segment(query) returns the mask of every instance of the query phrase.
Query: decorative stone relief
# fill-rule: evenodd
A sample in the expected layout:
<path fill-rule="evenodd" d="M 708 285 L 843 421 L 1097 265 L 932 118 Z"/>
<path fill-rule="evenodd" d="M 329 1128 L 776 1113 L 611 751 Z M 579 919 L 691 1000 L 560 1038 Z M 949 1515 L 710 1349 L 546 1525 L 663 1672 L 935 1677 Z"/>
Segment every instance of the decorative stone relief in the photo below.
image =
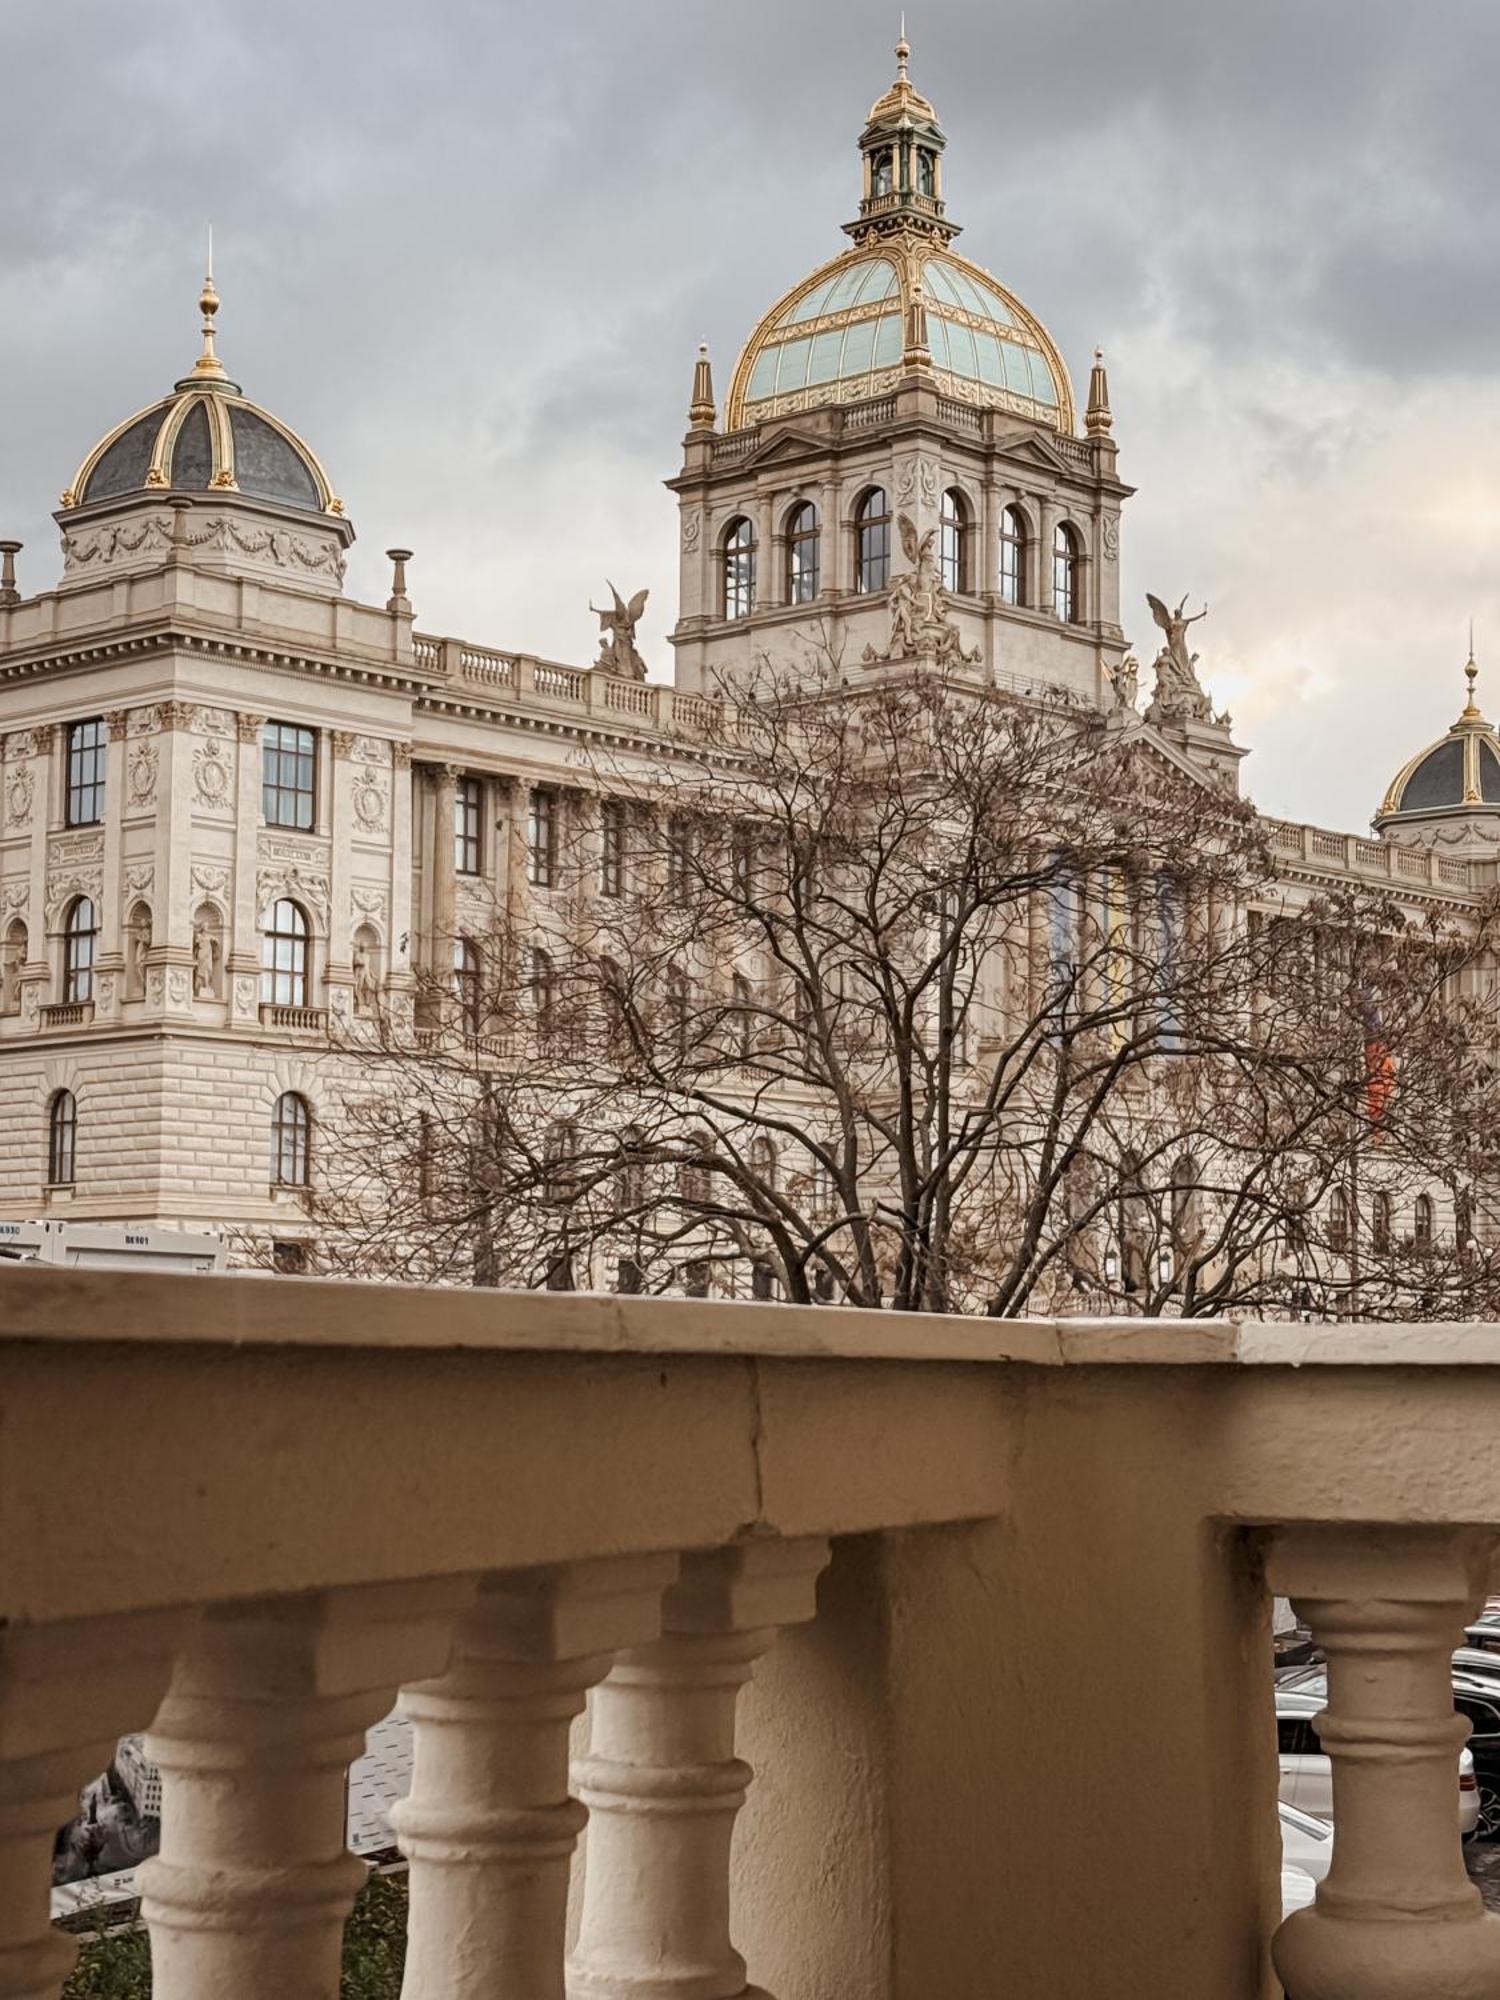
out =
<path fill-rule="evenodd" d="M 352 801 L 355 814 L 362 828 L 370 832 L 384 831 L 386 822 L 386 791 L 373 768 L 367 767 L 353 785 Z"/>
<path fill-rule="evenodd" d="M 163 1003 L 165 988 L 163 968 L 157 967 L 149 970 L 147 978 L 147 1002 L 150 1007 L 159 1009 Z"/>
<path fill-rule="evenodd" d="M 217 707 L 204 707 L 197 710 L 192 726 L 195 733 L 211 737 L 224 737 L 231 734 L 235 727 L 235 715 L 233 711 Z"/>
<path fill-rule="evenodd" d="M 280 861 L 317 866 L 323 863 L 326 849 L 322 843 L 279 836 L 263 836 L 260 843 L 260 854 L 263 861 Z"/>
<path fill-rule="evenodd" d="M 160 725 L 159 707 L 153 703 L 130 711 L 130 734 L 135 737 L 155 733 Z"/>
<path fill-rule="evenodd" d="M 29 882 L 23 880 L 9 883 L 0 892 L 0 913 L 8 917 L 25 911 L 29 904 Z"/>
<path fill-rule="evenodd" d="M 130 896 L 149 896 L 154 888 L 154 864 L 142 864 L 133 866 L 127 866 L 124 871 L 124 885 L 125 893 Z"/>
<path fill-rule="evenodd" d="M 251 1011 L 255 1007 L 257 990 L 256 983 L 252 977 L 239 977 L 235 983 L 235 1004 L 238 1011 L 243 1014 Z"/>
<path fill-rule="evenodd" d="M 106 711 L 105 717 L 110 741 L 122 740 L 127 736 L 129 725 L 129 711 L 125 709 Z"/>
<path fill-rule="evenodd" d="M 116 983 L 114 973 L 104 973 L 99 975 L 97 987 L 97 1000 L 101 1010 L 111 1010 L 114 1004 Z"/>
<path fill-rule="evenodd" d="M 394 767 L 399 770 L 409 769 L 412 759 L 412 744 L 396 742 L 391 745 L 392 760 Z"/>
<path fill-rule="evenodd" d="M 158 750 L 148 742 L 139 742 L 130 756 L 128 766 L 128 785 L 129 799 L 132 806 L 143 808 L 152 804 L 155 797 L 159 765 Z"/>
<path fill-rule="evenodd" d="M 1102 524 L 1101 536 L 1102 550 L 1105 558 L 1112 561 L 1118 559 L 1119 547 L 1119 521 L 1112 517 L 1106 517 Z"/>
<path fill-rule="evenodd" d="M 950 613 L 935 558 L 936 529 L 919 536 L 912 518 L 903 512 L 897 517 L 902 548 L 912 567 L 893 578 L 889 596 L 890 633 L 884 653 L 870 643 L 861 656 L 867 664 L 883 660 L 927 659 L 940 665 L 977 664 L 981 658 L 980 648 L 964 649 L 960 632 Z"/>
<path fill-rule="evenodd" d="M 265 716 L 243 711 L 235 713 L 235 734 L 241 743 L 252 743 L 258 741 L 266 720 Z"/>
<path fill-rule="evenodd" d="M 332 730 L 330 736 L 333 751 L 335 758 L 346 759 L 353 754 L 356 738 L 354 732 L 339 730 Z"/>
<path fill-rule="evenodd" d="M 160 727 L 164 730 L 190 729 L 197 711 L 196 704 L 175 700 L 162 703 L 159 710 Z"/>
<path fill-rule="evenodd" d="M 324 874 L 305 873 L 295 866 L 278 869 L 262 869 L 258 879 L 258 907 L 262 912 L 273 902 L 283 897 L 294 900 L 316 913 L 326 927 L 329 905 L 328 877 Z"/>
<path fill-rule="evenodd" d="M 190 872 L 192 889 L 197 894 L 224 901 L 227 897 L 229 870 L 227 866 L 204 865 L 194 864 Z"/>
<path fill-rule="evenodd" d="M 697 547 L 701 537 L 703 524 L 701 515 L 696 513 L 685 515 L 682 532 L 682 548 L 685 553 L 692 553 Z"/>
<path fill-rule="evenodd" d="M 191 985 L 188 970 L 182 967 L 171 967 L 168 973 L 168 984 L 167 988 L 171 1004 L 178 1007 L 186 1005 L 190 997 Z"/>
<path fill-rule="evenodd" d="M 919 493 L 922 502 L 930 507 L 936 503 L 938 480 L 937 467 L 925 458 L 906 461 L 897 471 L 896 490 L 898 502 L 909 505 L 915 502 Z"/>
<path fill-rule="evenodd" d="M 348 566 L 343 556 L 334 543 L 311 543 L 284 528 L 273 526 L 262 529 L 247 528 L 231 517 L 215 517 L 187 537 L 190 547 L 238 553 L 267 560 L 279 566 L 328 575 L 342 583 Z"/>
<path fill-rule="evenodd" d="M 384 928 L 387 906 L 387 897 L 384 891 L 371 888 L 356 887 L 351 890 L 351 915 L 372 918 Z"/>
<path fill-rule="evenodd" d="M 194 754 L 195 793 L 200 804 L 211 809 L 222 810 L 231 806 L 232 774 L 225 745 L 215 736 L 210 736 Z"/>
<path fill-rule="evenodd" d="M 75 897 L 86 896 L 97 902 L 102 894 L 102 871 L 98 869 L 81 869 L 75 868 L 49 875 L 47 880 L 46 907 L 49 928 L 55 927 L 63 910 Z"/>
<path fill-rule="evenodd" d="M 30 818 L 34 794 L 34 781 L 29 768 L 20 767 L 7 779 L 5 793 L 7 823 L 14 826 L 24 825 Z"/>
<path fill-rule="evenodd" d="M 153 515 L 135 524 L 111 524 L 95 530 L 77 533 L 63 532 L 61 539 L 65 573 L 96 564 L 103 568 L 120 557 L 146 553 L 166 553 L 171 548 L 171 524 L 167 518 Z"/>
<path fill-rule="evenodd" d="M 354 740 L 353 754 L 358 761 L 383 769 L 389 767 L 391 745 L 383 740 L 368 736 L 357 736 Z"/>
<path fill-rule="evenodd" d="M 40 1005 L 40 989 L 35 981 L 23 987 L 21 1004 L 23 1017 L 30 1027 L 34 1027 L 39 1017 Z"/>
<path fill-rule="evenodd" d="M 76 833 L 54 835 L 49 845 L 49 857 L 54 866 L 70 863 L 75 864 L 102 859 L 104 848 L 103 832 L 80 832 Z"/>

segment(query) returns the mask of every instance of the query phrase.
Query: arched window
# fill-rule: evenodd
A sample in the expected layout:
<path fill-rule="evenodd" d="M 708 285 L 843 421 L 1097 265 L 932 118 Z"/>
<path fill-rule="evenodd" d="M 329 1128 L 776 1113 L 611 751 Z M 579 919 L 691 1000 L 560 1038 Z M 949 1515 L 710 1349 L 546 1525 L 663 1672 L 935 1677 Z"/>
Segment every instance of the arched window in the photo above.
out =
<path fill-rule="evenodd" d="M 280 898 L 273 903 L 263 935 L 261 993 L 261 1004 L 304 1009 L 308 1004 L 308 956 L 309 924 L 303 909 L 289 898 Z"/>
<path fill-rule="evenodd" d="M 1078 539 L 1074 530 L 1067 523 L 1059 523 L 1055 529 L 1053 541 L 1053 596 L 1055 613 L 1059 620 L 1069 623 L 1079 622 L 1081 617 L 1079 586 L 1080 559 Z"/>
<path fill-rule="evenodd" d="M 1416 1198 L 1414 1210 L 1414 1245 L 1418 1252 L 1430 1252 L 1434 1246 L 1435 1239 L 1433 1202 L 1430 1196 L 1423 1194 Z"/>
<path fill-rule="evenodd" d="M 971 588 L 969 552 L 970 534 L 970 512 L 964 496 L 957 489 L 949 488 L 943 494 L 940 518 L 941 579 L 944 590 L 954 594 L 967 594 Z"/>
<path fill-rule="evenodd" d="M 551 1034 L 555 1027 L 556 1004 L 555 979 L 551 957 L 543 948 L 534 946 L 529 951 L 527 971 L 528 996 L 538 1036 L 545 1038 Z"/>
<path fill-rule="evenodd" d="M 61 1088 L 51 1098 L 48 1116 L 48 1184 L 54 1186 L 71 1186 L 75 1180 L 76 1117 L 76 1102 L 73 1092 Z"/>
<path fill-rule="evenodd" d="M 1391 1248 L 1393 1236 L 1393 1202 L 1389 1192 L 1379 1191 L 1373 1197 L 1371 1236 L 1372 1248 L 1377 1252 L 1388 1252 Z"/>
<path fill-rule="evenodd" d="M 482 959 L 478 946 L 468 937 L 457 937 L 453 945 L 453 992 L 458 1003 L 461 1023 L 467 1033 L 476 1034 L 479 1030 L 482 1012 Z"/>
<path fill-rule="evenodd" d="M 753 1137 L 748 1148 L 747 1161 L 750 1173 L 761 1189 L 768 1193 L 775 1193 L 778 1185 L 778 1157 L 775 1142 L 768 1135 L 760 1134 Z"/>
<path fill-rule="evenodd" d="M 936 155 L 931 149 L 919 148 L 917 154 L 917 191 L 920 195 L 931 198 L 936 196 Z"/>
<path fill-rule="evenodd" d="M 1329 1203 L 1328 1236 L 1330 1250 L 1337 1255 L 1347 1254 L 1350 1246 L 1350 1207 L 1347 1194 L 1342 1187 L 1336 1187 L 1331 1191 Z"/>
<path fill-rule="evenodd" d="M 810 502 L 803 502 L 794 508 L 787 521 L 787 601 L 795 606 L 813 601 L 819 593 L 820 551 L 820 526 L 817 508 Z"/>
<path fill-rule="evenodd" d="M 1002 511 L 1000 523 L 999 564 L 999 592 L 1003 602 L 1018 606 L 1025 603 L 1025 568 L 1026 526 L 1024 518 L 1018 508 L 1008 505 Z"/>
<path fill-rule="evenodd" d="M 69 907 L 64 928 L 63 999 L 65 1003 L 88 1002 L 93 998 L 94 969 L 98 936 L 98 916 L 95 904 L 89 897 L 77 897 Z"/>
<path fill-rule="evenodd" d="M 875 156 L 873 161 L 871 188 L 873 196 L 879 197 L 891 194 L 894 188 L 894 152 L 888 149 Z"/>
<path fill-rule="evenodd" d="M 723 616 L 729 620 L 742 620 L 750 616 L 755 604 L 757 543 L 753 523 L 742 515 L 731 522 L 725 532 L 723 543 Z"/>
<path fill-rule="evenodd" d="M 891 518 L 888 499 L 884 489 L 877 487 L 867 490 L 856 508 L 856 564 L 855 585 L 856 591 L 867 592 L 884 589 L 889 581 Z"/>
<path fill-rule="evenodd" d="M 272 1125 L 272 1180 L 277 1186 L 304 1187 L 309 1184 L 310 1162 L 311 1112 L 306 1100 L 298 1092 L 288 1091 L 279 1095 L 274 1107 Z"/>

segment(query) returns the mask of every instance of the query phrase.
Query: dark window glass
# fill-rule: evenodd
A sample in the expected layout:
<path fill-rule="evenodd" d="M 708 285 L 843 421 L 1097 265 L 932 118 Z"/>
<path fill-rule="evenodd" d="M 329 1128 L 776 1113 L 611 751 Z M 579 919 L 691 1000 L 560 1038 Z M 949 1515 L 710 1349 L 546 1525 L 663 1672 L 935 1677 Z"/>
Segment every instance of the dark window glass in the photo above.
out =
<path fill-rule="evenodd" d="M 943 588 L 950 593 L 965 594 L 970 590 L 968 551 L 969 533 L 969 512 L 963 496 L 956 489 L 948 489 L 943 496 L 940 524 L 941 573 Z"/>
<path fill-rule="evenodd" d="M 1063 622 L 1078 622 L 1081 616 L 1078 589 L 1078 548 L 1075 534 L 1067 524 L 1059 524 L 1054 532 L 1053 551 L 1053 590 L 1055 615 Z"/>
<path fill-rule="evenodd" d="M 757 545 L 752 523 L 744 516 L 730 523 L 723 542 L 724 555 L 723 614 L 727 620 L 741 620 L 750 616 L 755 603 Z"/>
<path fill-rule="evenodd" d="M 888 150 L 876 156 L 873 164 L 872 179 L 872 194 L 877 197 L 887 195 L 893 191 L 894 181 L 894 157 L 892 152 Z"/>
<path fill-rule="evenodd" d="M 530 794 L 527 865 L 528 882 L 534 887 L 549 888 L 554 886 L 556 866 L 557 802 L 554 792 L 535 787 Z"/>
<path fill-rule="evenodd" d="M 304 1274 L 308 1268 L 308 1247 L 305 1243 L 287 1240 L 273 1240 L 272 1247 L 273 1268 L 278 1274 L 291 1275 Z"/>
<path fill-rule="evenodd" d="M 101 717 L 69 725 L 67 734 L 66 822 L 71 826 L 97 823 L 104 817 L 106 741 L 105 725 Z"/>
<path fill-rule="evenodd" d="M 555 1025 L 555 980 L 551 958 L 543 948 L 533 947 L 530 952 L 528 970 L 528 991 L 538 1036 L 546 1037 L 553 1032 Z"/>
<path fill-rule="evenodd" d="M 1025 522 L 1015 507 L 1006 507 L 1001 514 L 1000 534 L 999 587 L 1002 602 L 1020 606 L 1025 601 L 1024 586 Z"/>
<path fill-rule="evenodd" d="M 1432 1249 L 1434 1242 L 1434 1210 L 1431 1198 L 1425 1195 L 1417 1196 L 1414 1212 L 1414 1239 L 1416 1248 L 1423 1251 Z"/>
<path fill-rule="evenodd" d="M 483 792 L 482 781 L 474 777 L 462 777 L 457 783 L 454 800 L 454 867 L 459 874 L 476 875 L 481 872 L 482 860 L 481 819 Z"/>
<path fill-rule="evenodd" d="M 308 830 L 314 826 L 316 741 L 313 730 L 275 721 L 266 723 L 262 738 L 263 816 L 266 825 Z"/>
<path fill-rule="evenodd" d="M 54 1093 L 49 1109 L 48 1138 L 48 1184 L 56 1186 L 72 1185 L 75 1177 L 76 1123 L 76 1101 L 72 1092 L 64 1089 Z"/>
<path fill-rule="evenodd" d="M 935 155 L 928 149 L 919 149 L 917 156 L 917 192 L 924 196 L 931 197 L 935 195 L 936 179 Z"/>
<path fill-rule="evenodd" d="M 308 921 L 300 906 L 289 899 L 281 898 L 273 904 L 262 941 L 261 1002 L 267 1005 L 301 1008 L 308 1006 Z"/>
<path fill-rule="evenodd" d="M 286 1092 L 279 1096 L 274 1107 L 272 1131 L 272 1179 L 278 1185 L 302 1187 L 309 1183 L 311 1115 L 306 1100 L 297 1092 Z"/>
<path fill-rule="evenodd" d="M 693 854 L 692 826 L 686 815 L 672 815 L 668 822 L 667 837 L 667 888 L 669 900 L 676 904 L 688 900 Z"/>
<path fill-rule="evenodd" d="M 787 600 L 794 605 L 814 601 L 819 591 L 820 547 L 819 516 L 816 508 L 811 502 L 804 502 L 794 509 L 787 521 Z"/>
<path fill-rule="evenodd" d="M 453 952 L 454 993 L 458 1001 L 463 1024 L 468 1033 L 477 1033 L 480 1025 L 482 1006 L 482 960 L 477 946 L 469 938 L 461 937 L 454 940 Z"/>
<path fill-rule="evenodd" d="M 856 514 L 856 590 L 863 592 L 883 589 L 889 581 L 891 519 L 887 497 L 883 489 L 873 488 L 864 495 Z"/>
<path fill-rule="evenodd" d="M 612 897 L 620 896 L 624 890 L 626 851 L 626 809 L 623 801 L 605 800 L 601 808 L 600 893 Z"/>
<path fill-rule="evenodd" d="M 88 897 L 78 897 L 70 906 L 64 927 L 63 1000 L 67 1003 L 90 1002 L 93 997 L 94 970 L 98 938 L 98 915 L 96 905 Z"/>

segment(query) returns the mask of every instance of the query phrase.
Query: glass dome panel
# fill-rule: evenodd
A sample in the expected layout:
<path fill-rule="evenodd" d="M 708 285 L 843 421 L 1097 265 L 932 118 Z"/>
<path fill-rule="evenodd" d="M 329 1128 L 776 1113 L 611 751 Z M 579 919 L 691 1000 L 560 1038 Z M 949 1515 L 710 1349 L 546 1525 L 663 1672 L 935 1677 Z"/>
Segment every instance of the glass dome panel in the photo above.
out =
<path fill-rule="evenodd" d="M 86 499 L 96 500 L 134 491 L 144 486 L 163 412 L 157 408 L 134 422 L 103 453 L 87 483 Z"/>
<path fill-rule="evenodd" d="M 817 334 L 813 339 L 807 377 L 808 385 L 822 384 L 838 378 L 841 373 L 841 356 L 844 344 L 845 328 L 837 328 Z"/>
<path fill-rule="evenodd" d="M 316 512 L 321 504 L 317 484 L 301 453 L 275 428 L 253 412 L 231 404 L 229 412 L 234 444 L 236 482 L 243 493 Z"/>
<path fill-rule="evenodd" d="M 897 287 L 897 275 L 893 266 L 883 258 L 857 260 L 811 290 L 785 310 L 777 322 L 777 326 L 792 326 L 820 317 L 826 313 L 848 309 L 859 304 L 872 303 L 893 293 Z"/>
<path fill-rule="evenodd" d="M 929 259 L 924 269 L 924 284 L 927 290 L 938 298 L 1003 326 L 1015 326 L 1016 320 L 1011 309 L 997 292 L 945 258 L 935 256 Z"/>
<path fill-rule="evenodd" d="M 174 444 L 170 479 L 174 487 L 190 490 L 204 490 L 209 487 L 213 472 L 213 453 L 207 409 L 200 400 L 190 409 L 179 430 Z"/>
<path fill-rule="evenodd" d="M 1481 797 L 1486 804 L 1500 804 L 1500 755 L 1492 744 L 1481 738 L 1479 745 L 1479 764 Z"/>
<path fill-rule="evenodd" d="M 1462 803 L 1464 792 L 1464 746 L 1461 740 L 1451 739 L 1440 744 L 1423 759 L 1406 783 L 1398 807 L 1402 811 L 1433 809 Z"/>

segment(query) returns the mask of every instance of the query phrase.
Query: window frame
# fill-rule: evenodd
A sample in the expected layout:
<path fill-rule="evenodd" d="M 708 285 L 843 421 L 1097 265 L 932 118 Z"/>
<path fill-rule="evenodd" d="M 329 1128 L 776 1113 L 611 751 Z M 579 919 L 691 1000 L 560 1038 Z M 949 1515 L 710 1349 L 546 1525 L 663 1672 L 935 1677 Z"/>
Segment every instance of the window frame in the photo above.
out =
<path fill-rule="evenodd" d="M 96 825 L 103 821 L 105 814 L 108 733 L 104 718 L 100 715 L 67 724 L 65 744 L 65 826 L 72 827 Z"/>
<path fill-rule="evenodd" d="M 721 539 L 722 571 L 720 597 L 720 616 L 727 622 L 744 622 L 755 610 L 758 560 L 758 540 L 752 516 L 742 513 L 734 517 L 726 526 Z"/>
<path fill-rule="evenodd" d="M 1009 503 L 1001 511 L 999 541 L 998 593 L 1002 603 L 1016 607 L 1026 607 L 1026 555 L 1029 536 L 1026 519 L 1018 506 Z"/>
<path fill-rule="evenodd" d="M 311 1185 L 312 1133 L 313 1122 L 311 1106 L 303 1094 L 293 1089 L 279 1093 L 273 1108 L 272 1125 L 272 1185 L 276 1187 L 305 1188 Z"/>
<path fill-rule="evenodd" d="M 307 912 L 293 897 L 279 896 L 272 901 L 262 930 L 260 1004 L 305 1010 L 309 1005 L 312 927 Z M 283 930 L 280 926 L 282 911 L 290 911 L 296 922 Z M 281 998 L 283 992 L 296 997 Z"/>
<path fill-rule="evenodd" d="M 47 1185 L 51 1187 L 70 1187 L 76 1184 L 77 1105 L 75 1093 L 69 1088 L 61 1087 L 52 1094 L 48 1104 L 47 1123 Z"/>
<path fill-rule="evenodd" d="M 1082 608 L 1081 575 L 1082 556 L 1080 539 L 1076 530 L 1068 521 L 1058 521 L 1054 527 L 1052 552 L 1053 574 L 1053 610 L 1059 622 L 1074 625 L 1083 623 Z"/>
<path fill-rule="evenodd" d="M 854 546 L 855 566 L 854 587 L 856 594 L 871 594 L 885 589 L 889 584 L 891 555 L 890 538 L 892 518 L 888 493 L 881 485 L 872 485 L 859 497 L 854 516 Z"/>
<path fill-rule="evenodd" d="M 482 778 L 471 775 L 462 775 L 456 781 L 454 795 L 454 873 L 467 877 L 477 877 L 483 874 L 483 809 L 484 787 Z"/>
<path fill-rule="evenodd" d="M 559 803 L 558 791 L 549 786 L 533 786 L 528 799 L 526 872 L 528 885 L 535 889 L 551 890 L 556 886 Z"/>
<path fill-rule="evenodd" d="M 625 894 L 628 847 L 628 812 L 624 800 L 606 798 L 601 803 L 598 890 L 603 897 L 617 898 Z"/>
<path fill-rule="evenodd" d="M 261 730 L 261 809 L 263 825 L 296 831 L 315 831 L 317 822 L 318 732 L 304 725 L 268 719 Z"/>
<path fill-rule="evenodd" d="M 944 489 L 940 504 L 939 529 L 940 575 L 943 589 L 947 594 L 962 596 L 971 594 L 972 511 L 961 489 L 951 486 Z"/>
<path fill-rule="evenodd" d="M 92 897 L 82 895 L 72 898 L 64 918 L 62 968 L 62 995 L 64 1004 L 86 1004 L 92 1002 L 100 931 L 98 906 Z"/>
<path fill-rule="evenodd" d="M 821 522 L 817 505 L 808 499 L 797 503 L 786 518 L 786 597 L 788 605 L 799 606 L 814 602 L 820 593 L 821 572 Z"/>
<path fill-rule="evenodd" d="M 467 935 L 459 935 L 452 940 L 452 988 L 464 1030 L 473 1036 L 479 1034 L 482 1017 L 483 974 L 483 956 L 476 942 Z"/>

